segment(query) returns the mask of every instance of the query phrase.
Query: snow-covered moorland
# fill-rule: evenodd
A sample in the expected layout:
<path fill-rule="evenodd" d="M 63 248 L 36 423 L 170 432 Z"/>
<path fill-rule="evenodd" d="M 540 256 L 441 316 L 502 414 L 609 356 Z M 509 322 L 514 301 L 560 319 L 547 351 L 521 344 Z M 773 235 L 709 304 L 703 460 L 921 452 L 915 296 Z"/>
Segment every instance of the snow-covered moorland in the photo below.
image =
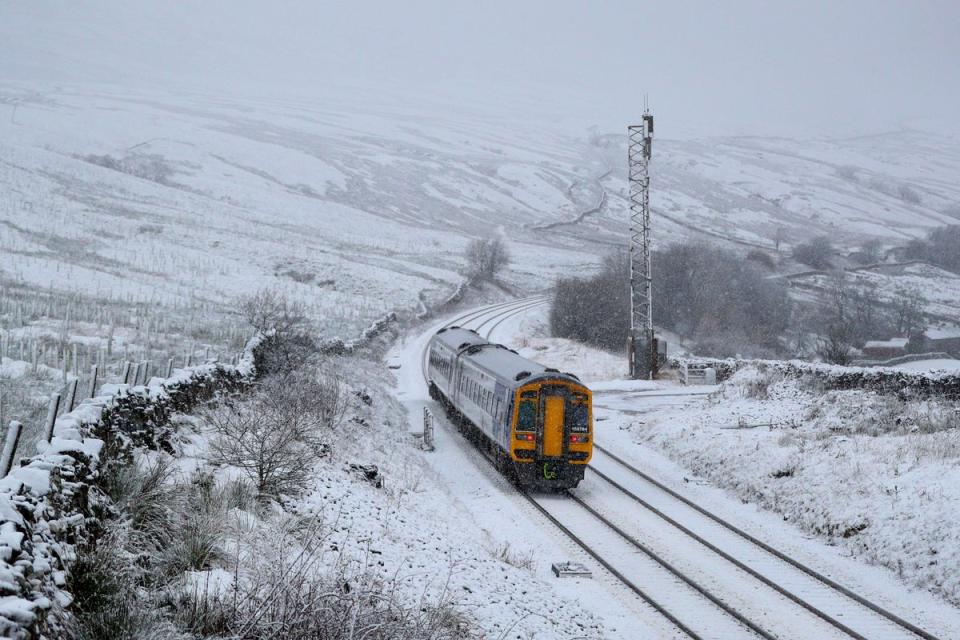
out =
<path fill-rule="evenodd" d="M 631 426 L 635 438 L 665 452 L 693 472 L 757 505 L 780 513 L 787 520 L 842 547 L 863 560 L 888 567 L 908 583 L 939 593 L 955 604 L 960 603 L 960 578 L 955 571 L 960 562 L 960 529 L 952 515 L 960 506 L 960 420 L 954 402 L 943 399 L 907 400 L 866 390 L 824 391 L 815 383 L 746 367 L 705 400 L 688 402 L 682 409 L 660 411 Z"/>

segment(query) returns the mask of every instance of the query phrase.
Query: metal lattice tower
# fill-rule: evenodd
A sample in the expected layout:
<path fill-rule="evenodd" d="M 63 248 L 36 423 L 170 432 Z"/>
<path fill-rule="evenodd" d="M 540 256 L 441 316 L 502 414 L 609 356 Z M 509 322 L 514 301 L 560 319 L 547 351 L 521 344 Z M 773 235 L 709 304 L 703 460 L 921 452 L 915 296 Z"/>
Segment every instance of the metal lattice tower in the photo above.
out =
<path fill-rule="evenodd" d="M 652 289 L 650 235 L 649 179 L 649 165 L 652 151 L 653 117 L 648 111 L 644 111 L 643 124 L 628 126 L 628 172 L 630 196 L 630 245 L 629 249 L 630 267 L 631 325 L 629 351 L 631 377 L 635 379 L 653 379 L 657 372 L 657 349 L 654 333 L 652 315 Z"/>

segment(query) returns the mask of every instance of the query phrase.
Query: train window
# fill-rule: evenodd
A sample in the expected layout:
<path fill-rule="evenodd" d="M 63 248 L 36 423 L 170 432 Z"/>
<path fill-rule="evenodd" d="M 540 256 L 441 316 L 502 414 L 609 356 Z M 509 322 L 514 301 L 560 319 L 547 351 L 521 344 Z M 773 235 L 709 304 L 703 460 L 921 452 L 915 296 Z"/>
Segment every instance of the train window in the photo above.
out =
<path fill-rule="evenodd" d="M 588 405 L 582 403 L 573 403 L 571 408 L 570 425 L 571 432 L 578 433 L 587 433 L 589 430 L 589 416 Z"/>
<path fill-rule="evenodd" d="M 536 431 L 536 426 L 537 404 L 531 400 L 524 400 L 519 404 L 517 426 L 517 431 Z"/>

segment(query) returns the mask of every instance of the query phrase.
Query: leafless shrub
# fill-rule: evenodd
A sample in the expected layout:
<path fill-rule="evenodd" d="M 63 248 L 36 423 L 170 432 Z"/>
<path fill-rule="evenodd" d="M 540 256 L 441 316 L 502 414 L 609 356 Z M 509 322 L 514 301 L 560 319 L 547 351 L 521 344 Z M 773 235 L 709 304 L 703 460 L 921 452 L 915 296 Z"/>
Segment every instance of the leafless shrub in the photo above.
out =
<path fill-rule="evenodd" d="M 305 309 L 300 303 L 290 301 L 288 298 L 269 289 L 262 289 L 252 296 L 242 299 L 239 306 L 241 315 L 253 328 L 265 334 L 276 334 L 287 335 L 304 326 L 306 322 Z"/>
<path fill-rule="evenodd" d="M 830 238 L 824 236 L 820 236 L 795 246 L 792 254 L 794 259 L 815 269 L 825 269 L 831 267 L 831 261 L 834 251 Z"/>
<path fill-rule="evenodd" d="M 847 180 L 854 182 L 859 182 L 858 172 L 859 168 L 849 165 L 845 165 L 837 167 L 836 172 L 838 176 Z"/>
<path fill-rule="evenodd" d="M 906 202 L 912 204 L 920 204 L 922 200 L 920 194 L 915 189 L 908 185 L 900 185 L 897 192 L 900 198 Z"/>
<path fill-rule="evenodd" d="M 306 284 L 315 280 L 316 274 L 312 272 L 294 269 L 288 269 L 281 274 L 299 283 Z"/>
<path fill-rule="evenodd" d="M 270 290 L 265 289 L 252 296 L 241 300 L 239 307 L 242 316 L 254 329 L 263 334 L 265 338 L 255 353 L 257 370 L 262 374 L 283 373 L 294 371 L 302 367 L 318 354 L 318 348 L 310 334 L 304 306 Z"/>
<path fill-rule="evenodd" d="M 760 249 L 752 249 L 746 254 L 746 259 L 754 262 L 766 269 L 771 271 L 776 268 L 776 264 L 772 256 L 765 251 Z"/>
<path fill-rule="evenodd" d="M 163 233 L 163 228 L 161 225 L 153 224 L 145 224 L 137 226 L 137 233 L 140 234 L 159 235 Z"/>
<path fill-rule="evenodd" d="M 207 420 L 215 432 L 211 447 L 215 462 L 240 468 L 246 473 L 261 495 L 297 494 L 306 487 L 313 463 L 328 452 L 328 437 L 326 431 L 340 425 L 348 408 L 348 400 L 341 383 L 335 376 L 319 376 L 314 372 L 301 372 L 267 379 L 251 401 L 221 405 L 207 413 Z"/>
<path fill-rule="evenodd" d="M 250 403 L 221 406 L 209 412 L 206 417 L 216 434 L 211 443 L 212 460 L 217 463 L 237 467 L 246 473 L 261 495 L 276 496 L 283 494 L 296 494 L 304 489 L 309 478 L 310 467 L 315 457 L 310 447 L 298 439 L 296 429 L 284 427 L 277 429 L 259 413 L 258 407 Z"/>
<path fill-rule="evenodd" d="M 770 387 L 783 377 L 774 372 L 769 371 L 767 372 L 760 372 L 756 375 L 744 380 L 741 384 L 744 396 L 753 399 L 768 399 L 769 395 Z"/>
<path fill-rule="evenodd" d="M 829 326 L 825 335 L 821 336 L 818 340 L 815 352 L 826 362 L 845 366 L 851 362 L 853 346 L 852 337 L 848 329 L 842 323 L 834 323 Z"/>
<path fill-rule="evenodd" d="M 308 442 L 324 429 L 336 428 L 342 423 L 349 407 L 349 397 L 339 377 L 333 373 L 323 373 L 310 367 L 283 375 L 272 376 L 264 380 L 257 401 L 261 404 L 267 419 L 279 424 L 291 425 L 301 439 Z"/>
<path fill-rule="evenodd" d="M 466 250 L 467 268 L 468 274 L 472 279 L 493 281 L 500 271 L 508 265 L 510 261 L 509 251 L 504 241 L 498 237 L 473 239 L 468 245 Z"/>
<path fill-rule="evenodd" d="M 242 556 L 235 574 L 245 576 L 225 592 L 208 589 L 198 589 L 182 592 L 173 605 L 181 626 L 200 636 L 228 637 L 243 640 L 266 638 L 296 638 L 300 640 L 343 640 L 368 637 L 380 640 L 457 640 L 476 637 L 466 619 L 441 596 L 438 602 L 431 602 L 425 597 L 419 602 L 402 602 L 394 585 L 366 571 L 352 572 L 347 563 L 334 558 L 333 568 L 324 556 L 324 539 L 315 529 L 305 537 L 283 532 L 276 538 L 274 547 Z"/>

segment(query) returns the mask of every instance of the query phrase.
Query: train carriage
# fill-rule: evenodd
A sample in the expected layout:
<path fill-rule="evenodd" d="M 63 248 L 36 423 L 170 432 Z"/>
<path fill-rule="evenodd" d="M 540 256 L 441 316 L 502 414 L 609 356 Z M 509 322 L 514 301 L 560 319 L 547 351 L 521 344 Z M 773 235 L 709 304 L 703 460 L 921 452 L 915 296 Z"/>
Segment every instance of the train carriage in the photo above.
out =
<path fill-rule="evenodd" d="M 590 390 L 573 375 L 549 368 L 522 357 L 506 347 L 487 341 L 474 331 L 451 326 L 440 331 L 430 340 L 428 374 L 431 397 L 443 403 L 449 415 L 464 433 L 489 455 L 500 470 L 514 477 L 524 486 L 546 489 L 574 488 L 583 477 L 592 453 L 592 400 Z"/>

